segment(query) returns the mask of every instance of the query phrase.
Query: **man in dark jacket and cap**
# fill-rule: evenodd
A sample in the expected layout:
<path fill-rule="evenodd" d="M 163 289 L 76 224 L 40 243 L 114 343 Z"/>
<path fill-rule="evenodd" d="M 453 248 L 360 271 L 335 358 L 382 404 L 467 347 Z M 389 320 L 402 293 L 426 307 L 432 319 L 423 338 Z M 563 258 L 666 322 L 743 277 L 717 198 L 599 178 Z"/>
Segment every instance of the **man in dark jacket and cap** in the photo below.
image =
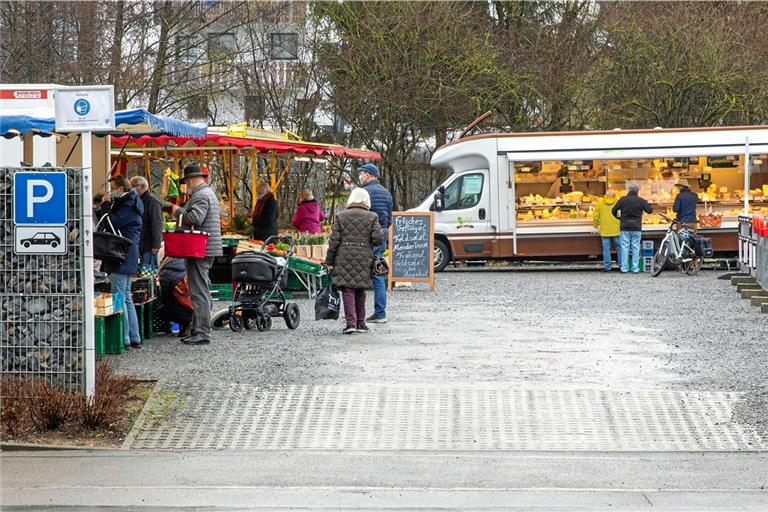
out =
<path fill-rule="evenodd" d="M 143 223 L 140 240 L 139 248 L 142 264 L 157 268 L 159 263 L 158 260 L 158 254 L 162 244 L 163 219 L 162 210 L 162 205 L 159 199 L 151 193 L 147 179 L 141 176 L 135 176 L 130 179 L 131 185 L 140 198 L 144 208 Z"/>
<path fill-rule="evenodd" d="M 673 210 L 677 215 L 677 221 L 681 223 L 688 224 L 691 229 L 696 233 L 697 223 L 697 211 L 698 195 L 689 188 L 689 182 L 685 179 L 679 179 L 675 186 L 678 187 L 679 192 L 675 199 Z"/>
<path fill-rule="evenodd" d="M 373 247 L 373 253 L 375 257 L 382 257 L 387 248 L 388 240 L 388 230 L 392 222 L 393 201 L 390 192 L 379 182 L 380 172 L 376 165 L 369 163 L 361 166 L 357 170 L 362 186 L 368 193 L 370 197 L 370 211 L 377 214 L 382 231 L 383 243 Z M 387 304 L 385 277 L 373 276 L 374 300 L 374 312 L 366 321 L 370 323 L 383 323 L 387 322 L 386 308 Z"/>
<path fill-rule="evenodd" d="M 636 184 L 628 185 L 628 194 L 620 199 L 612 209 L 612 214 L 620 220 L 620 245 L 621 249 L 620 264 L 620 270 L 623 274 L 628 272 L 628 263 L 631 248 L 632 273 L 639 273 L 639 263 L 643 213 L 652 213 L 652 209 L 648 202 L 638 195 L 639 188 Z"/>

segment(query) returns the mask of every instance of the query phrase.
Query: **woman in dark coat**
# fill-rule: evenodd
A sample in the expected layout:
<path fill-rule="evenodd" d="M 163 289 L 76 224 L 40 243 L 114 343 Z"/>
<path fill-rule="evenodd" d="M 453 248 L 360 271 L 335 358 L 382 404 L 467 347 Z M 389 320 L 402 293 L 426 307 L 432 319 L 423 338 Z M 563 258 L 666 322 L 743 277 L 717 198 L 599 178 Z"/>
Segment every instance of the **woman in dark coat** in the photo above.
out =
<path fill-rule="evenodd" d="M 372 247 L 382 243 L 382 233 L 377 214 L 370 212 L 370 195 L 362 188 L 355 188 L 347 201 L 347 209 L 337 215 L 333 226 L 325 263 L 333 270 L 333 284 L 341 288 L 346 322 L 343 333 L 368 332 L 368 328 L 365 323 L 365 290 L 372 287 L 371 265 L 373 257 Z"/>
<path fill-rule="evenodd" d="M 278 227 L 277 223 L 278 211 L 278 204 L 268 184 L 262 182 L 257 188 L 257 195 L 258 199 L 251 216 L 253 227 L 253 239 L 257 240 L 266 241 L 269 237 L 278 235 Z"/>
<path fill-rule="evenodd" d="M 102 204 L 99 210 L 99 218 L 108 213 L 108 217 L 113 227 L 122 236 L 129 239 L 132 243 L 129 247 L 125 261 L 121 263 L 111 263 L 103 262 L 101 270 L 110 274 L 111 289 L 112 293 L 120 292 L 124 298 L 125 312 L 127 320 L 124 324 L 124 345 L 128 347 L 141 348 L 141 343 L 138 320 L 131 293 L 131 277 L 138 270 L 139 254 L 139 240 L 142 228 L 143 205 L 136 192 L 130 188 L 130 184 L 124 176 L 115 176 L 109 179 L 111 193 L 104 195 Z M 106 218 L 101 223 L 101 229 L 109 229 Z"/>

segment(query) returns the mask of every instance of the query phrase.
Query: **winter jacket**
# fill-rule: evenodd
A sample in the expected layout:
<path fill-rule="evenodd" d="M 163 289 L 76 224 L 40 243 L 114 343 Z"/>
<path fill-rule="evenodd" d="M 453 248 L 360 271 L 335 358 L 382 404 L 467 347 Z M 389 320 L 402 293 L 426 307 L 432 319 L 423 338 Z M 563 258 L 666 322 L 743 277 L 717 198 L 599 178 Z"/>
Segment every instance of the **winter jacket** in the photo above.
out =
<path fill-rule="evenodd" d="M 362 186 L 369 193 L 371 204 L 370 211 L 376 213 L 379 218 L 379 222 L 382 230 L 387 230 L 392 223 L 392 216 L 393 202 L 392 197 L 388 190 L 377 180 L 372 180 Z"/>
<path fill-rule="evenodd" d="M 593 224 L 595 228 L 599 228 L 600 237 L 614 237 L 619 236 L 620 230 L 620 221 L 612 214 L 612 209 L 616 202 L 616 198 L 611 196 L 605 196 L 598 201 L 593 213 Z"/>
<path fill-rule="evenodd" d="M 102 272 L 132 275 L 138 270 L 139 256 L 139 245 L 142 227 L 143 205 L 135 191 L 132 190 L 117 198 L 110 205 L 104 203 L 99 210 L 99 219 L 107 210 L 113 227 L 122 236 L 131 240 L 124 263 L 102 262 Z M 110 231 L 106 219 L 101 224 L 100 229 Z"/>
<path fill-rule="evenodd" d="M 304 233 L 319 234 L 322 232 L 320 223 L 325 220 L 325 216 L 319 204 L 316 200 L 312 199 L 301 202 L 298 206 L 292 221 L 293 226 L 296 227 L 299 233 Z"/>
<path fill-rule="evenodd" d="M 139 248 L 141 254 L 161 247 L 162 243 L 163 220 L 162 205 L 159 199 L 147 190 L 140 198 L 144 208 L 143 223 Z"/>
<path fill-rule="evenodd" d="M 348 288 L 368 289 L 372 286 L 371 269 L 373 254 L 372 247 L 383 243 L 383 236 L 378 216 L 361 205 L 352 205 L 336 216 L 333 226 L 326 258 L 326 264 L 333 267 L 333 282 L 336 286 Z"/>
<path fill-rule="evenodd" d="M 213 257 L 223 255 L 222 245 L 219 202 L 214 192 L 207 184 L 203 183 L 192 190 L 186 205 L 175 212 L 176 219 L 182 215 L 182 228 L 193 228 L 208 233 L 208 238 L 206 252 L 206 257 Z"/>
<path fill-rule="evenodd" d="M 160 295 L 161 304 L 156 313 L 166 321 L 178 323 L 183 325 L 193 321 L 193 309 L 186 279 L 186 269 L 183 259 L 175 258 L 169 258 L 163 262 L 159 271 Z"/>
<path fill-rule="evenodd" d="M 266 241 L 269 237 L 278 235 L 278 226 L 277 222 L 278 214 L 278 204 L 273 194 L 270 194 L 259 200 L 254 210 L 252 223 L 253 225 L 253 238 L 257 240 Z"/>
<path fill-rule="evenodd" d="M 643 212 L 650 214 L 652 209 L 648 202 L 642 198 L 635 192 L 631 192 L 626 196 L 621 198 L 613 207 L 611 211 L 614 216 L 620 219 L 620 231 L 642 231 L 642 218 Z"/>
<path fill-rule="evenodd" d="M 677 221 L 684 223 L 696 223 L 697 221 L 696 209 L 698 201 L 698 195 L 688 188 L 686 188 L 678 194 L 673 205 L 673 211 L 677 213 Z"/>

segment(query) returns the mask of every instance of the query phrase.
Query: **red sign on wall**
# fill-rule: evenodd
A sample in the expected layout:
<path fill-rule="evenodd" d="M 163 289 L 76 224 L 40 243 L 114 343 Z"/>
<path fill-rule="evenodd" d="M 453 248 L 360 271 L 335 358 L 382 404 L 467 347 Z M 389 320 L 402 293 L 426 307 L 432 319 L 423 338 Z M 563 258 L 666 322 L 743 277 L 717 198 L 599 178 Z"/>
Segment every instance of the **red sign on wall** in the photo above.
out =
<path fill-rule="evenodd" d="M 13 99 L 26 100 L 47 99 L 47 90 L 0 90 L 0 99 L 6 99 L 11 100 Z"/>

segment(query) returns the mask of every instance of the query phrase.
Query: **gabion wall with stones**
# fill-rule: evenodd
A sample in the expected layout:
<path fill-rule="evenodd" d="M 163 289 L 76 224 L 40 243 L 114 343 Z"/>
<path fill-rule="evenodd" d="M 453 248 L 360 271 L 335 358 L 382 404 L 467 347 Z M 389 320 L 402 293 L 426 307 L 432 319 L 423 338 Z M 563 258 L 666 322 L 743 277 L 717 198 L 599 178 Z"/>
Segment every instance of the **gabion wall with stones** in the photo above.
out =
<path fill-rule="evenodd" d="M 84 354 L 85 342 L 83 273 L 84 265 L 83 237 L 81 224 L 82 192 L 82 173 L 80 169 L 47 168 L 0 168 L 0 277 L 0 374 L 24 375 L 44 378 L 54 384 L 74 390 L 84 390 Z M 19 171 L 34 172 L 67 172 L 68 228 L 69 235 L 67 253 L 63 255 L 17 255 L 14 251 L 15 242 L 13 216 L 13 175 Z"/>

